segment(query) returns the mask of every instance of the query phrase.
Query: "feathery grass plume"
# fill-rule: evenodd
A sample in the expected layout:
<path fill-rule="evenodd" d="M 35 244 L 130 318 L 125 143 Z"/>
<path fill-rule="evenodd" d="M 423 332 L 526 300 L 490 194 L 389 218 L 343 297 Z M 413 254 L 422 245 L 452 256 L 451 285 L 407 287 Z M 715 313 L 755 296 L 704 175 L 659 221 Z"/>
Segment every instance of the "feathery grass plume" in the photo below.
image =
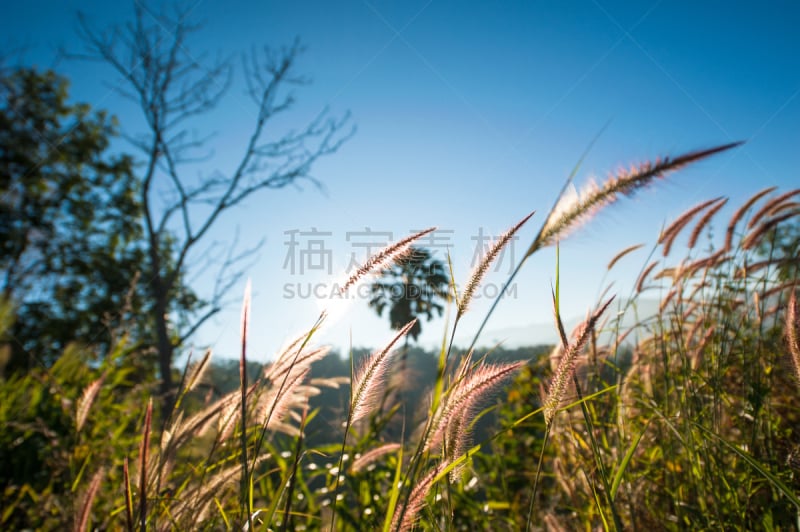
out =
<path fill-rule="evenodd" d="M 546 527 L 545 529 L 552 532 L 567 532 L 568 529 L 566 528 L 559 522 L 557 517 L 552 513 L 548 513 L 544 515 L 543 521 Z"/>
<path fill-rule="evenodd" d="M 76 431 L 80 432 L 87 418 L 89 412 L 102 386 L 105 376 L 101 376 L 87 386 L 76 404 Z"/>
<path fill-rule="evenodd" d="M 589 199 L 597 194 L 600 188 L 594 179 L 589 179 L 579 192 L 573 184 L 566 187 L 558 198 L 542 228 L 542 237 L 547 233 L 562 220 L 570 216 L 570 214 L 580 210 L 581 205 L 586 204 Z M 596 212 L 596 208 L 588 208 L 579 214 L 575 214 L 575 219 L 569 227 L 565 227 L 559 235 L 562 239 L 572 230 L 586 221 Z"/>
<path fill-rule="evenodd" d="M 430 446 L 442 445 L 446 461 L 452 462 L 463 454 L 469 446 L 471 435 L 471 426 L 479 408 L 499 386 L 528 361 L 519 361 L 514 363 L 500 364 L 480 364 L 456 383 L 441 410 L 440 416 L 430 439 Z M 464 463 L 450 471 L 451 481 L 456 482 L 460 476 Z"/>
<path fill-rule="evenodd" d="M 315 386 L 303 385 L 310 371 L 311 364 L 325 357 L 330 351 L 329 347 L 306 349 L 301 348 L 299 352 L 291 353 L 285 352 L 280 359 L 265 370 L 265 377 L 270 383 L 270 387 L 266 394 L 259 399 L 259 417 L 262 421 L 262 430 L 270 429 L 285 432 L 290 426 L 283 421 L 291 416 L 300 419 L 295 414 L 296 410 L 301 410 L 307 406 L 309 397 L 320 394 L 320 390 Z M 290 428 L 291 433 L 296 434 L 298 429 Z"/>
<path fill-rule="evenodd" d="M 218 431 L 217 438 L 220 442 L 225 441 L 234 434 L 236 422 L 240 420 L 241 410 L 240 406 L 241 398 L 241 390 L 236 390 L 219 400 L 218 410 L 214 416 L 217 421 L 217 429 Z M 247 389 L 247 397 L 252 396 L 258 387 L 258 383 L 255 383 Z"/>
<path fill-rule="evenodd" d="M 191 368 L 186 377 L 183 394 L 190 392 L 200 383 L 210 365 L 209 363 L 213 352 L 208 348 L 201 359 Z"/>
<path fill-rule="evenodd" d="M 653 280 L 668 279 L 676 279 L 676 272 L 678 269 L 678 267 L 665 267 L 653 275 Z"/>
<path fill-rule="evenodd" d="M 704 350 L 709 341 L 710 341 L 716 332 L 716 326 L 712 325 L 707 330 L 692 353 L 690 353 L 692 371 L 697 371 L 700 367 L 704 360 Z"/>
<path fill-rule="evenodd" d="M 666 308 L 677 294 L 677 290 L 673 286 L 662 300 L 659 305 L 659 309 L 658 313 L 659 315 L 665 312 Z"/>
<path fill-rule="evenodd" d="M 301 392 L 307 389 L 300 387 L 308 375 L 310 368 L 305 368 L 301 371 L 293 372 L 288 376 L 283 386 L 272 386 L 258 401 L 258 417 L 265 428 L 274 428 L 279 424 L 289 418 L 294 408 L 302 408 L 307 402 L 308 396 Z M 319 393 L 315 388 L 314 392 Z M 302 393 L 297 394 L 298 390 Z"/>
<path fill-rule="evenodd" d="M 628 247 L 622 250 L 610 260 L 607 266 L 607 270 L 611 270 L 617 262 L 630 253 L 643 247 L 645 244 L 637 244 Z"/>
<path fill-rule="evenodd" d="M 722 198 L 717 204 L 712 206 L 700 219 L 690 235 L 689 241 L 687 245 L 688 249 L 693 249 L 697 242 L 701 233 L 713 217 L 721 208 L 727 204 L 729 198 Z"/>
<path fill-rule="evenodd" d="M 353 273 L 341 287 L 339 291 L 340 295 L 346 293 L 348 289 L 354 285 L 363 277 L 374 270 L 380 269 L 392 261 L 396 260 L 406 254 L 410 249 L 412 243 L 422 237 L 436 230 L 436 227 L 432 227 L 414 234 L 386 247 L 369 257 L 367 261 Z"/>
<path fill-rule="evenodd" d="M 731 260 L 731 256 L 726 254 L 725 248 L 723 248 L 706 257 L 690 263 L 686 265 L 683 271 L 687 277 L 691 277 L 699 271 L 717 267 L 726 262 Z"/>
<path fill-rule="evenodd" d="M 162 453 L 162 459 L 164 454 L 168 454 L 173 447 L 176 433 L 181 430 L 184 416 L 184 411 L 179 411 L 176 415 L 174 411 L 171 414 L 171 420 L 169 426 L 164 428 L 161 434 L 160 449 Z"/>
<path fill-rule="evenodd" d="M 620 194 L 630 196 L 654 180 L 695 162 L 740 145 L 742 142 L 735 142 L 704 150 L 690 152 L 675 158 L 659 158 L 652 162 L 646 162 L 631 170 L 623 170 L 609 178 L 601 186 L 591 185 L 582 194 L 565 197 L 563 205 L 561 199 L 548 217 L 539 234 L 526 253 L 526 258 L 539 249 L 551 245 L 565 234 L 590 218 L 601 209 L 616 201 Z"/>
<path fill-rule="evenodd" d="M 775 206 L 775 207 L 770 210 L 770 216 L 776 216 L 786 211 L 794 211 L 800 208 L 800 201 L 785 201 Z"/>
<path fill-rule="evenodd" d="M 774 197 L 766 202 L 752 217 L 747 226 L 751 230 L 765 216 L 773 214 L 773 210 L 786 200 L 800 193 L 800 189 L 794 189 Z"/>
<path fill-rule="evenodd" d="M 341 472 L 345 453 L 345 449 L 350 429 L 358 421 L 369 416 L 374 409 L 381 404 L 381 393 L 385 386 L 386 378 L 391 359 L 395 353 L 393 349 L 394 345 L 413 328 L 417 321 L 416 318 L 404 325 L 386 347 L 381 350 L 376 351 L 360 362 L 358 370 L 352 375 L 349 410 L 345 423 L 341 449 L 337 468 Z M 333 494 L 334 505 L 337 499 L 341 476 L 337 474 Z M 331 516 L 330 530 L 334 530 L 336 511 Z"/>
<path fill-rule="evenodd" d="M 501 364 L 487 364 L 482 362 L 474 368 L 468 363 L 466 357 L 456 381 L 444 401 L 440 404 L 434 417 L 429 437 L 425 443 L 424 450 L 431 450 L 437 448 L 447 441 L 466 440 L 468 436 L 466 430 L 476 412 L 477 407 L 506 379 L 528 362 L 526 361 Z"/>
<path fill-rule="evenodd" d="M 639 277 L 637 281 L 636 287 L 636 291 L 640 293 L 644 290 L 644 283 L 647 277 L 657 265 L 657 261 L 653 261 L 643 270 Z"/>
<path fill-rule="evenodd" d="M 457 321 L 466 311 L 472 298 L 477 288 L 493 262 L 519 229 L 533 216 L 534 212 L 531 212 L 516 224 L 499 237 L 482 259 L 475 267 L 471 274 L 462 296 L 458 302 L 458 307 L 456 317 Z"/>
<path fill-rule="evenodd" d="M 717 197 L 703 202 L 690 208 L 679 216 L 668 226 L 663 230 L 659 238 L 658 243 L 663 245 L 663 257 L 669 255 L 673 243 L 677 236 L 683 229 L 693 218 L 696 214 L 705 209 L 711 205 L 724 199 L 724 197 Z"/>
<path fill-rule="evenodd" d="M 177 448 L 176 436 L 184 430 L 183 423 L 184 411 L 180 408 L 184 399 L 201 381 L 206 371 L 210 366 L 209 362 L 212 354 L 211 350 L 207 349 L 200 361 L 190 366 L 191 353 L 181 380 L 177 397 L 166 427 L 163 429 L 161 437 L 161 450 L 168 454 L 173 450 Z"/>
<path fill-rule="evenodd" d="M 578 356 L 584 349 L 598 321 L 613 301 L 614 296 L 607 301 L 579 327 L 575 340 L 562 357 L 555 372 L 546 398 L 543 404 L 546 426 L 551 426 L 553 420 L 566 392 L 568 382 L 575 365 Z"/>
<path fill-rule="evenodd" d="M 289 407 L 285 413 L 297 420 L 301 419 L 290 409 L 295 406 L 305 409 L 308 404 L 308 396 L 301 393 L 305 390 L 313 390 L 319 394 L 318 388 L 302 386 L 313 362 L 322 358 L 329 352 L 329 348 L 306 349 L 310 339 L 319 328 L 327 317 L 327 313 L 323 311 L 311 329 L 292 342 L 283 350 L 274 363 L 265 369 L 264 376 L 270 382 L 271 386 L 269 393 L 273 399 L 264 403 L 270 405 L 264 420 L 261 424 L 261 429 L 255 449 L 257 455 L 265 439 L 268 429 L 272 429 L 285 432 L 291 435 L 297 435 L 300 430 L 285 423 L 280 419 L 274 421 L 273 416 L 277 408 L 283 415 L 283 406 Z M 292 399 L 288 402 L 283 401 L 288 398 Z"/>
<path fill-rule="evenodd" d="M 188 529 L 205 529 L 201 526 L 206 517 L 209 509 L 215 498 L 223 498 L 222 491 L 236 485 L 236 480 L 241 471 L 240 465 L 232 465 L 224 469 L 216 471 L 214 475 L 208 478 L 205 482 L 189 486 L 179 499 L 176 499 L 176 504 L 170 509 L 170 513 L 175 522 L 194 525 Z M 264 461 L 268 456 L 257 457 L 256 467 Z M 243 528 L 247 527 L 247 522 L 244 523 Z"/>
<path fill-rule="evenodd" d="M 413 319 L 403 327 L 384 349 L 377 351 L 361 362 L 358 370 L 354 375 L 352 387 L 352 395 L 350 409 L 350 425 L 370 414 L 380 401 L 380 396 L 386 376 L 391 358 L 394 353 L 392 349 L 399 339 L 408 333 L 417 320 Z"/>
<path fill-rule="evenodd" d="M 792 357 L 795 373 L 800 384 L 800 309 L 798 309 L 798 303 L 796 294 L 796 290 L 792 290 L 789 301 L 786 316 L 786 328 L 785 335 L 789 351 Z"/>
<path fill-rule="evenodd" d="M 105 472 L 103 468 L 100 468 L 93 476 L 87 489 L 82 498 L 80 505 L 80 510 L 76 517 L 74 528 L 75 532 L 82 532 L 87 530 L 93 502 Z"/>
<path fill-rule="evenodd" d="M 265 368 L 264 373 L 265 378 L 274 384 L 278 384 L 286 375 L 302 371 L 311 366 L 311 364 L 323 358 L 330 352 L 330 346 L 318 347 L 320 348 L 306 349 L 300 348 L 299 352 L 296 350 L 286 350 L 280 354 L 274 363 Z"/>
<path fill-rule="evenodd" d="M 216 420 L 218 433 L 223 434 L 237 417 L 239 409 L 240 391 L 236 390 L 227 394 L 205 408 L 183 421 L 182 416 L 176 418 L 169 428 L 171 435 L 169 439 L 170 447 L 174 449 L 179 447 L 191 438 L 201 436 Z M 252 395 L 255 389 L 255 383 L 248 391 L 248 395 Z M 219 440 L 224 441 L 227 435 Z"/>
<path fill-rule="evenodd" d="M 402 447 L 402 445 L 398 443 L 388 443 L 372 449 L 358 457 L 352 462 L 350 469 L 350 473 L 356 473 L 364 469 L 365 467 L 386 455 L 396 451 Z"/>
<path fill-rule="evenodd" d="M 732 248 L 733 239 L 736 227 L 738 223 L 755 203 L 764 196 L 774 191 L 777 187 L 773 186 L 764 189 L 755 194 L 750 198 L 734 213 L 729 222 L 726 232 L 725 246 L 724 249 L 729 252 Z"/>
<path fill-rule="evenodd" d="M 767 269 L 774 265 L 776 261 L 767 259 L 769 260 L 758 261 L 751 263 L 746 263 L 736 269 L 734 276 L 734 279 L 739 280 L 753 275 L 754 273 L 764 269 Z"/>
<path fill-rule="evenodd" d="M 341 385 L 349 384 L 350 381 L 348 377 L 344 376 L 337 377 L 317 377 L 310 379 L 309 384 L 318 388 L 321 387 L 325 387 L 333 389 L 340 389 Z"/>
<path fill-rule="evenodd" d="M 790 291 L 794 289 L 797 285 L 798 281 L 794 279 L 791 279 L 787 281 L 766 290 L 762 294 L 762 298 L 766 300 L 770 300 L 774 295 L 781 294 L 785 291 Z"/>
<path fill-rule="evenodd" d="M 395 509 L 391 523 L 390 530 L 404 532 L 412 529 L 416 523 L 420 512 L 425 504 L 425 500 L 438 475 L 448 464 L 444 462 L 440 462 L 437 466 L 433 468 L 420 479 L 411 492 L 408 501 L 405 505 L 398 505 Z"/>
<path fill-rule="evenodd" d="M 757 321 L 760 323 L 764 320 L 761 314 L 761 307 L 762 309 L 761 300 L 758 291 L 754 291 L 752 295 L 753 301 L 753 308 L 756 314 Z"/>
<path fill-rule="evenodd" d="M 768 219 L 763 222 L 751 231 L 749 235 L 744 239 L 741 245 L 742 249 L 748 250 L 757 246 L 763 237 L 769 234 L 771 230 L 780 224 L 795 217 L 800 216 L 800 208 Z"/>
<path fill-rule="evenodd" d="M 274 357 L 274 361 L 265 369 L 265 373 L 268 370 L 275 371 L 273 370 L 281 365 L 288 367 L 291 366 L 293 356 L 297 354 L 297 350 L 304 345 L 304 341 L 308 338 L 308 332 L 304 332 L 303 334 L 299 335 L 288 341 L 279 349 Z"/>

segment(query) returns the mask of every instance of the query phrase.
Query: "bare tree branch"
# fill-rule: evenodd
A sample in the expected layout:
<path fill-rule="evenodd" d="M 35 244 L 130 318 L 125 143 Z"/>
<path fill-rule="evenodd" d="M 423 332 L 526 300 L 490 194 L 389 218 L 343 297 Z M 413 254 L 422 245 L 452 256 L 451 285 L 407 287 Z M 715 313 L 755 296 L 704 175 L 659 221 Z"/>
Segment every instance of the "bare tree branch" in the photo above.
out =
<path fill-rule="evenodd" d="M 127 137 L 144 156 L 140 178 L 145 230 L 150 263 L 147 274 L 157 327 L 162 390 L 167 402 L 171 388 L 170 366 L 174 351 L 221 309 L 222 297 L 243 275 L 242 261 L 254 255 L 261 244 L 238 255 L 234 253 L 236 238 L 229 247 L 227 257 L 220 263 L 211 301 L 206 302 L 203 310 L 194 308 L 181 315 L 177 335 L 169 332 L 174 313 L 182 314 L 173 299 L 186 280 L 187 260 L 224 213 L 263 189 L 278 189 L 305 180 L 320 185 L 311 173 L 313 165 L 321 158 L 337 151 L 354 132 L 348 114 L 336 120 L 325 109 L 303 127 L 268 139 L 267 128 L 276 116 L 291 112 L 296 100 L 293 90 L 309 82 L 295 71 L 296 62 L 303 49 L 298 40 L 288 47 L 275 50 L 266 47 L 241 59 L 247 93 L 255 105 L 252 131 L 235 167 L 228 172 L 216 171 L 206 177 L 187 176 L 186 165 L 201 159 L 194 154 L 211 151 L 206 148 L 210 136 L 189 135 L 191 120 L 216 108 L 231 86 L 234 72 L 230 58 L 207 59 L 205 55 L 194 55 L 187 47 L 187 37 L 199 28 L 188 21 L 189 10 L 183 9 L 171 15 L 158 13 L 136 1 L 131 23 L 102 32 L 93 28 L 84 16 L 79 17 L 79 30 L 87 52 L 72 57 L 100 61 L 110 66 L 121 79 L 117 92 L 140 108 L 148 128 L 145 134 Z"/>

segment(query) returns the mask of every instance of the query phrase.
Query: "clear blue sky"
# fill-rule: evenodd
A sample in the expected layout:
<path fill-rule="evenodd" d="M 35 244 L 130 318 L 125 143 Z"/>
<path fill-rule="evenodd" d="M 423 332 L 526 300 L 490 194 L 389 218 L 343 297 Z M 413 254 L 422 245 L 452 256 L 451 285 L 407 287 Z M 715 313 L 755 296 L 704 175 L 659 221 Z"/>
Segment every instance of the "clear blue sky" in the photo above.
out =
<path fill-rule="evenodd" d="M 517 257 L 530 242 L 566 177 L 592 138 L 611 121 L 580 170 L 578 182 L 645 159 L 737 140 L 749 141 L 741 149 L 703 162 L 614 207 L 561 245 L 563 311 L 566 316 L 583 315 L 605 282 L 616 279 L 621 296 L 644 263 L 649 247 L 625 259 L 616 276 L 603 280 L 606 262 L 620 249 L 639 242 L 653 244 L 663 223 L 697 202 L 718 195 L 730 195 L 732 208 L 763 186 L 798 187 L 797 157 L 800 152 L 800 5 L 796 2 L 618 2 L 607 0 L 556 2 L 355 1 L 349 2 L 189 1 L 204 28 L 193 37 L 191 51 L 233 54 L 264 44 L 282 46 L 299 37 L 308 49 L 297 65 L 314 83 L 299 92 L 295 115 L 282 124 L 299 126 L 327 105 L 335 115 L 350 111 L 359 132 L 337 154 L 317 164 L 314 174 L 325 186 L 324 194 L 311 186 L 262 193 L 222 220 L 213 237 L 225 240 L 239 227 L 244 245 L 267 239 L 258 259 L 249 271 L 254 288 L 251 356 L 266 360 L 286 338 L 314 323 L 320 302 L 288 296 L 287 287 L 330 280 L 322 271 L 290 272 L 286 231 L 325 231 L 324 246 L 331 251 L 333 278 L 339 278 L 354 253 L 362 259 L 364 250 L 346 239 L 346 232 L 383 231 L 398 239 L 413 230 L 435 225 L 446 231 L 458 280 L 469 276 L 478 233 L 497 234 L 534 209 L 538 211 L 516 245 Z M 77 51 L 74 11 L 80 9 L 99 25 L 125 21 L 132 9 L 126 2 L 33 1 L 5 3 L 0 28 L 5 48 L 24 46 L 23 63 L 55 67 L 73 80 L 73 98 L 112 110 L 129 133 L 140 125 L 137 112 L 112 92 L 115 75 L 98 64 L 55 62 L 58 45 Z M 518 278 L 516 295 L 502 303 L 489 325 L 485 341 L 502 340 L 491 331 L 549 321 L 555 255 L 550 250 L 532 258 Z M 254 107 L 236 83 L 218 110 L 196 125 L 200 131 L 217 131 L 207 171 L 231 169 L 254 120 Z M 329 328 L 326 339 L 338 346 L 375 346 L 390 336 L 387 320 L 376 318 L 361 300 Z M 236 356 L 240 285 L 228 310 L 206 326 L 195 340 L 224 356 Z M 444 320 L 423 324 L 422 344 L 435 345 L 443 335 Z M 485 299 L 476 303 L 463 325 L 466 332 L 480 321 L 487 307 Z M 487 281 L 498 286 L 512 265 L 507 261 Z M 205 271 L 197 273 L 195 288 L 202 294 L 210 279 Z"/>

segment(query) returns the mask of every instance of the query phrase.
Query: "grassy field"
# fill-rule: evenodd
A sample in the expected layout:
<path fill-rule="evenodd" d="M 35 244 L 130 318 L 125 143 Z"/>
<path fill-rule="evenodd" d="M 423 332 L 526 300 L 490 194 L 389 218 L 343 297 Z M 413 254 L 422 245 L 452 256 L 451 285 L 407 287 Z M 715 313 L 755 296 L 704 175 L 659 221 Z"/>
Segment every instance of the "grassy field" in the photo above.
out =
<path fill-rule="evenodd" d="M 315 332 L 326 322 L 324 313 L 261 372 L 248 375 L 249 295 L 243 301 L 240 388 L 223 396 L 204 389 L 210 352 L 185 368 L 175 409 L 167 415 L 158 411 L 153 382 L 138 381 L 131 359 L 137 355 L 121 335 L 115 354 L 97 365 L 85 349 L 69 348 L 54 366 L 0 381 L 2 506 L 0 524 L 3 529 L 150 530 L 409 530 L 798 530 L 800 517 L 800 316 L 795 292 L 800 273 L 800 191 L 764 189 L 723 219 L 725 198 L 704 201 L 664 228 L 630 294 L 605 294 L 574 331 L 565 331 L 560 318 L 558 279 L 553 291 L 554 324 L 562 341 L 549 355 L 528 361 L 504 361 L 451 343 L 489 266 L 530 215 L 503 234 L 451 300 L 453 313 L 436 365 L 436 376 L 417 412 L 403 412 L 403 391 L 412 385 L 400 367 L 398 354 L 412 321 L 381 348 L 353 362 L 349 378 L 318 378 L 311 371 L 328 356 L 328 349 L 315 344 Z M 682 167 L 734 146 L 730 145 L 646 163 L 558 199 L 508 283 L 538 249 L 553 246 L 603 208 Z M 421 232 L 378 253 L 341 287 L 345 291 L 407 252 Z M 625 328 L 641 297 L 660 299 L 659 312 Z M 345 403 L 337 419 L 313 405 L 333 390 Z M 321 422 L 336 429 L 337 439 L 311 442 L 308 429 Z M 495 420 L 488 435 L 474 427 L 490 410 Z M 14 311 L 4 304 L 0 326 L 8 327 Z M 635 248 L 627 248 L 608 265 L 609 270 Z M 708 238 L 712 227 L 725 229 L 715 238 Z"/>

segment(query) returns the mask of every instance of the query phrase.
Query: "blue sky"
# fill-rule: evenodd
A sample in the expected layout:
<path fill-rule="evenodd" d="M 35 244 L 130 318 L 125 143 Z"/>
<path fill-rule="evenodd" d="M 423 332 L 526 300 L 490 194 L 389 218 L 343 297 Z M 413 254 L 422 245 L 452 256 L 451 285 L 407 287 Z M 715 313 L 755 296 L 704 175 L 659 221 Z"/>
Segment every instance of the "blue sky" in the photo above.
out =
<path fill-rule="evenodd" d="M 321 302 L 296 296 L 297 287 L 338 279 L 353 257 L 363 258 L 364 249 L 353 246 L 365 228 L 401 238 L 413 230 L 438 225 L 442 244 L 448 243 L 457 279 L 464 283 L 471 269 L 478 234 L 498 234 L 533 210 L 537 211 L 515 245 L 517 257 L 529 244 L 567 176 L 593 138 L 609 123 L 580 169 L 577 182 L 652 158 L 739 140 L 748 144 L 673 175 L 631 200 L 622 200 L 561 246 L 563 314 L 582 316 L 608 281 L 624 296 L 646 259 L 662 225 L 698 201 L 721 195 L 731 196 L 730 209 L 764 186 L 797 187 L 796 157 L 800 147 L 800 5 L 795 2 L 617 2 L 603 0 L 536 2 L 362 1 L 342 2 L 212 1 L 188 2 L 203 27 L 192 39 L 190 53 L 235 54 L 263 44 L 280 47 L 299 37 L 306 47 L 297 68 L 314 82 L 298 92 L 296 110 L 275 127 L 299 127 L 327 106 L 335 116 L 350 111 L 358 132 L 338 153 L 320 162 L 314 171 L 325 191 L 307 185 L 260 194 L 220 221 L 212 237 L 225 241 L 239 228 L 243 245 L 266 242 L 249 273 L 254 289 L 252 357 L 267 360 L 286 338 L 314 324 Z M 56 60 L 58 46 L 79 51 L 74 13 L 79 8 L 100 26 L 130 18 L 130 3 L 35 1 L 7 4 L 0 26 L 5 48 L 23 46 L 22 62 L 54 67 L 72 79 L 72 97 L 118 114 L 125 131 L 136 132 L 141 123 L 137 110 L 114 94 L 115 74 L 98 64 Z M 529 260 L 517 281 L 516 294 L 501 304 L 489 325 L 485 343 L 502 339 L 491 332 L 550 321 L 550 288 L 555 272 L 555 254 L 548 249 Z M 252 126 L 255 111 L 237 78 L 219 108 L 196 124 L 198 131 L 218 133 L 212 141 L 215 156 L 203 171 L 232 168 Z M 391 337 L 388 321 L 375 316 L 362 299 L 330 324 L 324 339 L 346 349 L 348 344 L 374 346 Z M 331 253 L 332 277 L 320 270 L 292 270 L 287 231 L 309 232 L 313 229 L 331 234 L 320 238 Z M 236 287 L 232 305 L 200 331 L 195 341 L 225 356 L 236 356 L 241 285 Z M 604 277 L 606 264 L 620 249 L 641 242 L 650 245 L 626 258 L 611 276 Z M 443 318 L 423 325 L 422 344 L 438 344 L 444 331 Z M 472 331 L 489 306 L 486 298 L 478 300 L 460 327 Z M 510 253 L 487 280 L 489 294 L 510 270 Z M 195 286 L 202 294 L 212 278 L 195 270 Z"/>

